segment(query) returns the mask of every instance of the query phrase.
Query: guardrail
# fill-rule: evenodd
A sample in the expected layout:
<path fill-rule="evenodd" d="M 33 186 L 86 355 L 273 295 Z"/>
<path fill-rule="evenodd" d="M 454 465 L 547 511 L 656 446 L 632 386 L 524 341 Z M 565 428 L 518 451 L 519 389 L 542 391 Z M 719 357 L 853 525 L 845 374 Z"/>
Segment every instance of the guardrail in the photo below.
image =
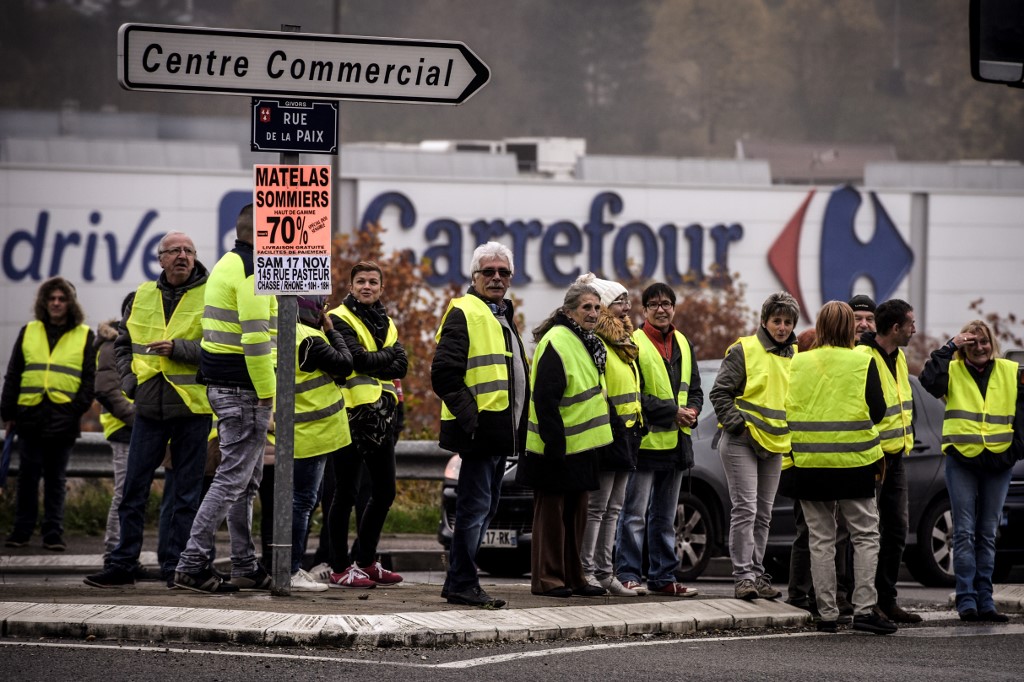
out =
<path fill-rule="evenodd" d="M 396 478 L 406 480 L 443 480 L 445 465 L 452 454 L 439 448 L 436 441 L 413 440 L 400 440 L 396 446 Z M 72 451 L 67 472 L 67 477 L 80 478 L 113 478 L 112 456 L 110 446 L 101 433 L 86 432 L 78 439 Z M 19 462 L 19 454 L 16 447 L 12 457 L 9 473 L 17 476 Z M 157 470 L 157 477 L 163 477 L 163 468 Z"/>

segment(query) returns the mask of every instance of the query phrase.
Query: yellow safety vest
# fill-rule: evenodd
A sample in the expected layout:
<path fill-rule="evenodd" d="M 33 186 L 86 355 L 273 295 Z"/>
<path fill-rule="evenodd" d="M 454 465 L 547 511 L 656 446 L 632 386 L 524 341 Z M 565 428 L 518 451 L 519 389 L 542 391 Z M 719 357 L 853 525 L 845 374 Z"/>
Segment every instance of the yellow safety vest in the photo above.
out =
<path fill-rule="evenodd" d="M 491 411 L 500 412 L 509 408 L 509 375 L 508 364 L 513 353 L 506 348 L 502 326 L 486 303 L 475 295 L 466 295 L 452 300 L 447 308 L 435 337 L 435 341 L 439 341 L 448 316 L 455 307 L 465 314 L 469 346 L 464 383 L 475 399 L 478 411 Z M 441 420 L 452 420 L 456 417 L 442 401 Z"/>
<path fill-rule="evenodd" d="M 674 343 L 678 344 L 681 357 L 680 386 L 677 394 L 673 395 L 669 375 L 662 356 L 642 328 L 633 331 L 632 338 L 639 348 L 638 366 L 644 378 L 644 393 L 665 400 L 675 400 L 677 405 L 681 407 L 686 406 L 693 361 L 687 340 L 678 330 L 674 330 Z M 650 424 L 650 431 L 642 438 L 641 449 L 664 450 L 674 449 L 678 443 L 678 433 L 690 434 L 691 428 L 671 426 L 666 427 Z"/>
<path fill-rule="evenodd" d="M 613 438 L 604 381 L 587 349 L 573 331 L 562 325 L 557 325 L 548 331 L 537 346 L 535 357 L 540 358 L 549 346 L 558 354 L 561 360 L 567 384 L 563 395 L 559 402 L 558 410 L 565 430 L 565 451 L 567 455 L 592 450 L 612 442 Z M 526 449 L 532 453 L 544 454 L 545 445 L 540 435 L 533 390 L 537 376 L 535 371 L 531 377 L 531 394 Z"/>
<path fill-rule="evenodd" d="M 642 419 L 641 409 L 639 368 L 636 362 L 628 363 L 622 360 L 608 344 L 602 340 L 607 350 L 607 359 L 605 377 L 608 393 L 608 400 L 622 419 L 627 427 L 631 427 Z"/>
<path fill-rule="evenodd" d="M 300 323 L 296 325 L 295 406 L 294 437 L 294 459 L 307 458 L 332 452 L 351 443 L 351 439 L 345 398 L 341 389 L 328 374 L 320 370 L 306 372 L 300 368 L 299 346 L 305 338 L 320 338 L 326 343 L 330 344 L 324 332 Z"/>
<path fill-rule="evenodd" d="M 63 334 L 51 351 L 44 323 L 36 320 L 27 324 L 22 341 L 22 351 L 25 363 L 17 404 L 23 406 L 35 406 L 41 403 L 44 395 L 53 404 L 69 404 L 80 389 L 86 343 L 90 327 L 82 324 Z"/>
<path fill-rule="evenodd" d="M 883 456 L 877 429 L 871 420 L 864 394 L 871 358 L 852 349 L 828 346 L 797 354 L 791 362 L 790 384 L 786 404 L 795 466 L 806 468 L 854 468 L 873 463 Z"/>
<path fill-rule="evenodd" d="M 727 356 L 737 345 L 742 347 L 746 374 L 744 392 L 734 399 L 734 405 L 742 416 L 754 440 L 770 453 L 787 454 L 792 450 L 790 431 L 786 416 L 785 402 L 788 391 L 792 358 L 767 352 L 758 337 L 754 335 L 741 338 L 726 351 Z"/>
<path fill-rule="evenodd" d="M 397 405 L 397 391 L 393 381 L 380 379 L 353 371 L 342 388 L 346 404 L 350 409 L 359 405 L 372 404 L 379 400 L 383 391 L 392 394 Z M 369 352 L 380 351 L 372 334 L 363 322 L 348 308 L 343 304 L 328 312 L 340 318 L 354 330 L 361 345 Z M 397 329 L 393 321 L 389 317 L 389 324 L 384 344 L 385 348 L 394 346 L 398 338 Z"/>
<path fill-rule="evenodd" d="M 132 342 L 132 370 L 140 385 L 161 373 L 192 413 L 199 414 L 212 414 L 205 387 L 196 381 L 197 365 L 180 362 L 168 357 L 148 353 L 147 344 L 154 341 L 170 339 L 197 340 L 202 337 L 201 317 L 203 313 L 204 284 L 188 290 L 179 301 L 169 320 L 165 323 L 162 295 L 155 282 L 146 282 L 138 288 L 127 323 Z"/>
<path fill-rule="evenodd" d="M 986 449 L 994 453 L 1004 453 L 1012 444 L 1019 367 L 1018 363 L 1002 359 L 995 359 L 995 363 L 989 378 L 986 394 L 982 396 L 975 381 L 962 360 L 953 360 L 949 366 L 949 379 L 942 435 L 942 447 L 945 452 L 949 446 L 954 446 L 964 457 L 976 457 Z"/>
<path fill-rule="evenodd" d="M 889 370 L 881 353 L 873 346 L 861 345 L 855 349 L 873 357 L 881 378 L 881 382 L 887 407 L 884 420 L 877 425 L 883 452 L 890 454 L 899 453 L 909 454 L 913 447 L 913 414 L 914 404 L 908 369 L 904 353 L 900 349 L 896 362 L 896 377 Z"/>
<path fill-rule="evenodd" d="M 102 407 L 98 418 L 103 429 L 104 437 L 109 440 L 110 436 L 127 426 L 125 422 L 108 411 Z M 98 370 L 100 358 L 98 351 L 96 359 Z M 132 401 L 126 397 L 127 400 Z"/>

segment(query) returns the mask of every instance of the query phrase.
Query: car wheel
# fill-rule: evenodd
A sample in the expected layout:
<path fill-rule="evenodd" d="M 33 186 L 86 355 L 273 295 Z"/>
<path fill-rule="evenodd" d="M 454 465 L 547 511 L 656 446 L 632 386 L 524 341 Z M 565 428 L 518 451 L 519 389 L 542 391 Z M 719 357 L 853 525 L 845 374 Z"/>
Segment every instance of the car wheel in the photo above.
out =
<path fill-rule="evenodd" d="M 954 585 L 953 548 L 952 540 L 953 526 L 950 504 L 948 497 L 941 497 L 932 503 L 922 515 L 917 536 L 917 544 L 912 553 L 908 552 L 906 564 L 915 579 L 922 584 L 929 587 L 945 587 Z"/>
<path fill-rule="evenodd" d="M 676 576 L 679 581 L 688 582 L 695 580 L 706 570 L 711 557 L 710 539 L 711 535 L 711 519 L 707 506 L 696 496 L 685 492 L 680 495 L 675 518 L 675 549 L 680 561 Z"/>
<path fill-rule="evenodd" d="M 495 550 L 481 549 L 476 558 L 476 563 L 478 568 L 494 577 L 518 577 L 530 572 L 530 552 L 519 549 L 499 549 Z"/>

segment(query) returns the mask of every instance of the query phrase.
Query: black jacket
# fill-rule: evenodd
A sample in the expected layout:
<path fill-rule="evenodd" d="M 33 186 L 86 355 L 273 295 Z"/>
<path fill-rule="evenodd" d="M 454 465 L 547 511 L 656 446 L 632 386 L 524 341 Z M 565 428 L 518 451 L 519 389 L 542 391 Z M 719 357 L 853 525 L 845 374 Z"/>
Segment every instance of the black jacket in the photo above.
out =
<path fill-rule="evenodd" d="M 529 379 L 526 375 L 522 414 L 518 423 L 513 423 L 513 411 L 516 395 L 512 359 L 507 360 L 510 383 L 509 408 L 499 412 L 487 411 L 479 413 L 475 399 L 464 382 L 469 348 L 469 332 L 465 315 L 459 308 L 453 308 L 446 318 L 431 366 L 431 381 L 433 390 L 457 418 L 441 421 L 439 445 L 443 449 L 458 453 L 464 458 L 521 455 L 525 450 L 525 441 L 528 418 Z M 527 375 L 529 366 L 523 342 L 516 330 L 512 302 L 506 299 L 504 303 L 504 317 L 510 329 L 503 327 L 506 351 L 518 353 Z M 479 296 L 471 287 L 467 295 Z"/>

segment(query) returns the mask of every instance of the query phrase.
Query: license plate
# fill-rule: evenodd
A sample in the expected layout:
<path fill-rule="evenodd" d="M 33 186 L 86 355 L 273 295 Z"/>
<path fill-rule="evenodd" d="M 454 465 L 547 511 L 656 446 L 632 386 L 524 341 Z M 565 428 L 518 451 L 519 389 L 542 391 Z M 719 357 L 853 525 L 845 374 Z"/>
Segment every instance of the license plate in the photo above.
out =
<path fill-rule="evenodd" d="M 484 535 L 482 546 L 487 547 L 510 548 L 516 548 L 518 545 L 517 530 L 488 530 Z"/>

